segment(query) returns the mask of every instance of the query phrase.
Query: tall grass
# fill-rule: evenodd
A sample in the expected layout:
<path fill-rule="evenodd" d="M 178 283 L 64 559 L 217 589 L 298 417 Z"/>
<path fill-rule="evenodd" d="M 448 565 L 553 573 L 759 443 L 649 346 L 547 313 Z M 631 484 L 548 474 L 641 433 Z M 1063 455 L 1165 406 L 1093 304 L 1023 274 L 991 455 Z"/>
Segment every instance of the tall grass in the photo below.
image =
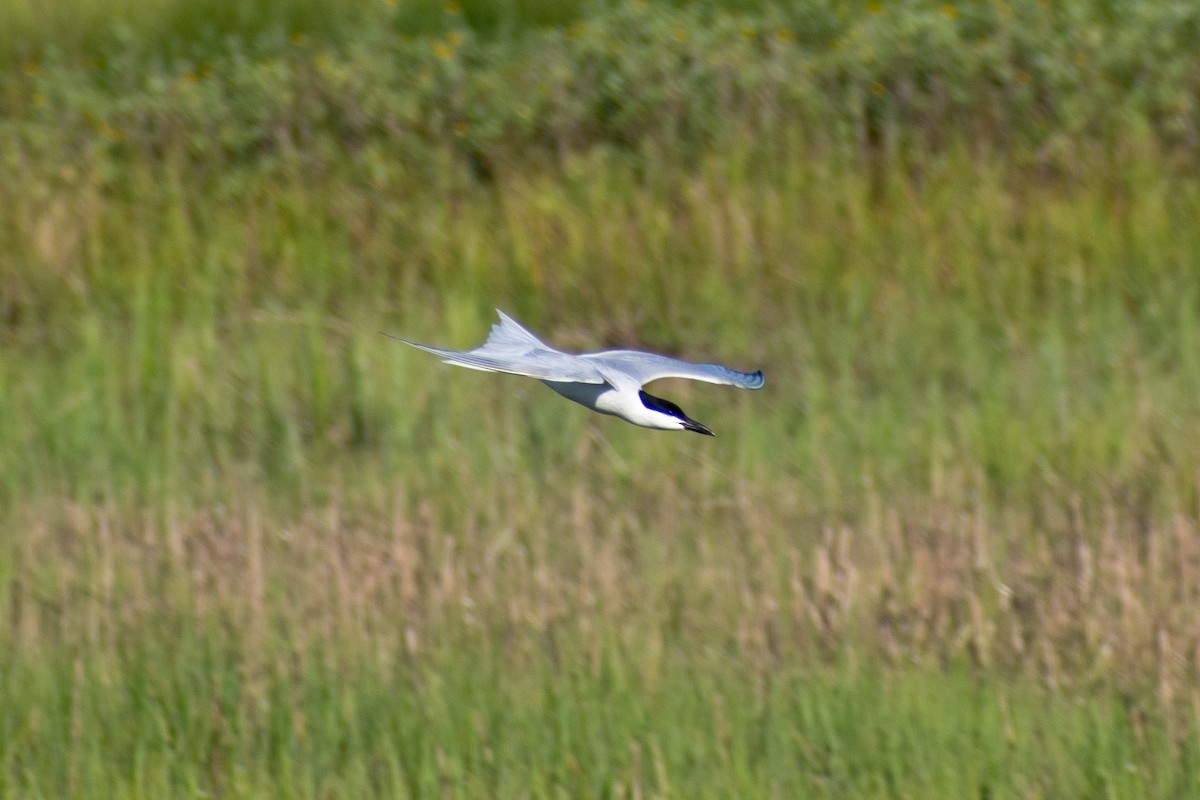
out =
<path fill-rule="evenodd" d="M 1200 183 L 1182 141 L 1130 99 L 1132 124 L 1063 136 L 979 133 L 952 114 L 912 127 L 910 100 L 810 116 L 753 91 L 721 109 L 754 109 L 746 124 L 693 128 L 688 106 L 599 133 L 569 114 L 538 133 L 406 127 L 342 125 L 368 92 L 322 95 L 330 86 L 366 87 L 371 60 L 264 39 L 256 61 L 232 47 L 218 82 L 187 71 L 157 95 L 110 63 L 89 77 L 40 61 L 18 80 L 0 134 L 0 792 L 3 796 L 462 796 L 1190 796 L 1196 788 L 1200 560 L 1200 359 L 1197 355 Z M 463 348 L 481 341 L 498 305 L 564 349 L 634 346 L 767 371 L 767 388 L 752 394 L 674 381 L 657 389 L 716 430 L 716 439 L 650 433 L 562 402 L 531 381 L 453 370 L 379 332 Z M 428 56 L 460 77 L 505 49 L 557 41 L 566 64 L 638 14 L 659 14 L 636 56 L 702 12 L 631 6 L 590 12 L 584 27 Z M 225 110 L 213 117 L 179 115 L 190 87 Z M 920 7 L 918 23 L 965 24 L 938 9 Z M 854 10 L 884 40 L 876 8 Z M 755 48 L 778 23 L 760 16 Z M 303 87 L 273 107 L 274 86 Z"/>
<path fill-rule="evenodd" d="M 680 387 L 686 398 L 753 416 L 731 420 L 743 466 L 783 468 L 827 511 L 856 507 L 864 475 L 888 488 L 929 491 L 947 463 L 981 470 L 991 491 L 1023 497 L 1039 488 L 1144 485 L 1169 504 L 1194 502 L 1195 457 L 1186 440 L 1197 419 L 1196 292 L 1191 278 L 1198 193 L 1193 178 L 1143 166 L 1158 157 L 1148 144 L 1128 160 L 1075 179 L 1043 182 L 1000 156 L 977 157 L 961 149 L 929 161 L 918 178 L 896 169 L 875 177 L 835 151 L 818 157 L 801 140 L 766 152 L 750 145 L 647 176 L 636 162 L 602 153 L 480 185 L 457 172 L 418 188 L 401 168 L 366 183 L 341 168 L 320 176 L 295 163 L 283 173 L 228 187 L 177 168 L 130 171 L 124 191 L 99 191 L 84 163 L 70 179 L 29 175 L 9 197 L 6 372 L 12 412 L 4 421 L 5 492 L 10 499 L 51 488 L 84 497 L 156 490 L 167 496 L 205 496 L 203 476 L 253 466 L 269 485 L 293 488 L 331 459 L 368 466 L 384 480 L 412 471 L 404 453 L 454 437 L 469 452 L 486 453 L 497 438 L 525 439 L 504 403 L 477 408 L 478 376 L 450 374 L 379 335 L 383 329 L 464 346 L 483 336 L 494 306 L 505 307 L 564 347 L 593 348 L 620 342 L 770 367 L 778 392 L 729 398 Z M 537 422 L 553 427 L 580 416 L 513 385 Z M 487 457 L 453 455 L 454 470 L 491 469 Z M 451 411 L 480 415 L 475 429 L 453 430 Z"/>
<path fill-rule="evenodd" d="M 0 431 L 7 529 L 2 613 L 10 702 L 58 691 L 57 729 L 29 705 L 8 751 L 8 784 L 22 791 L 49 774 L 135 794 L 186 785 L 250 796 L 286 777 L 295 796 L 373 785 L 424 795 L 436 781 L 475 793 L 510 782 L 598 795 L 681 785 L 721 765 L 714 792 L 771 792 L 775 757 L 797 766 L 780 785 L 806 791 L 959 794 L 961 770 L 924 764 L 914 742 L 981 735 L 967 716 L 938 729 L 945 669 L 1014 683 L 1011 737 L 987 740 L 966 763 L 1004 790 L 1055 794 L 1087 783 L 1130 797 L 1176 785 L 1194 754 L 1200 552 L 1196 547 L 1197 305 L 1192 270 L 1197 184 L 1164 168 L 1154 149 L 1069 180 L 1032 177 L 997 152 L 984 158 L 958 148 L 911 171 L 873 172 L 839 151 L 815 151 L 798 141 L 773 149 L 771 170 L 749 142 L 693 164 L 646 171 L 639 161 L 602 153 L 481 184 L 458 172 L 416 187 L 401 169 L 369 185 L 340 170 L 314 175 L 299 163 L 234 190 L 183 170 L 131 171 L 128 193 L 95 194 L 84 164 L 70 186 L 30 183 L 35 203 L 11 204 L 7 253 L 38 268 L 8 273 L 12 303 L 0 368 L 7 394 Z M 380 335 L 382 329 L 461 347 L 481 339 L 498 304 L 559 345 L 584 349 L 622 343 L 767 370 L 768 389 L 751 395 L 681 384 L 660 389 L 718 432 L 714 441 L 651 434 L 560 402 L 530 381 L 451 370 Z M 841 744 L 816 745 L 784 695 L 758 695 L 770 719 L 698 744 L 649 723 L 663 714 L 691 731 L 752 700 L 738 686 L 848 663 L 873 665 L 908 682 L 895 701 L 930 714 L 898 740 L 863 728 L 851 706 L 813 709 Z M 487 743 L 488 730 L 516 731 L 526 755 L 541 725 L 561 731 L 534 760 Z M 1011 768 L 1043 725 L 1058 737 L 1041 774 Z M 74 730 L 75 762 L 28 761 L 43 743 Z M 414 708 L 456 728 L 438 736 L 397 728 Z M 850 705 L 879 680 L 868 671 L 829 684 Z M 511 680 L 516 674 L 563 682 L 580 670 L 577 698 Z M 606 688 L 606 663 L 663 694 Z M 1039 711 L 1042 691 L 1086 699 L 1078 711 Z M 856 765 L 853 737 L 877 737 L 881 763 Z M 457 718 L 469 675 L 478 676 L 480 712 Z M 112 718 L 136 720 L 135 729 L 97 738 L 93 726 Z M 312 759 L 349 772 L 321 779 L 297 765 Z M 90 706 L 97 681 L 127 692 Z M 763 724 L 763 751 L 737 749 Z M 431 696 L 415 675 L 451 680 Z M 300 673 L 304 695 L 279 694 Z M 1091 768 L 1076 756 L 1101 740 Z"/>
<path fill-rule="evenodd" d="M 810 137 L 853 141 L 861 153 L 920 154 L 956 142 L 1023 150 L 1043 170 L 1063 170 L 1093 157 L 1114 158 L 1126 141 L 1149 138 L 1192 167 L 1200 123 L 1197 87 L 1200 9 L 1190 4 L 1133 3 L 1118 18 L 1103 3 L 1026 0 L 1000 5 L 928 2 L 838 4 L 809 0 L 748 10 L 715 4 L 631 3 L 589 4 L 567 28 L 538 25 L 576 14 L 573 5 L 527 4 L 327 3 L 293 0 L 223 11 L 222 3 L 163 3 L 156 13 L 139 14 L 137 26 L 160 26 L 174 32 L 137 34 L 119 25 L 111 42 L 81 55 L 46 47 L 0 70 L 0 128 L 5 146 L 70 164 L 83 147 L 107 162 L 105 181 L 123 173 L 126 160 L 154 163 L 168 153 L 204 167 L 272 166 L 276 155 L 300 152 L 313 164 L 353 153 L 369 165 L 381 148 L 416 171 L 451 157 L 485 179 L 497 171 L 602 146 L 629 151 L 648 143 L 687 162 L 725 138 L 770 136 L 781 129 L 801 129 Z"/>
<path fill-rule="evenodd" d="M 946 675 L 895 675 L 846 664 L 836 670 L 778 671 L 764 681 L 746 682 L 741 668 L 720 657 L 664 652 L 660 672 L 648 677 L 618 648 L 597 666 L 547 662 L 515 674 L 469 665 L 460 657 L 412 669 L 397 654 L 355 663 L 317 651 L 290 662 L 247 663 L 237 651 L 192 640 L 178 651 L 132 645 L 116 664 L 79 660 L 14 671 L 24 690 L 5 716 L 11 733 L 0 788 L 6 794 L 128 798 L 205 794 L 233 797 L 514 797 L 759 796 L 958 797 L 989 793 L 1035 797 L 1100 793 L 1113 797 L 1190 796 L 1195 742 L 1183 757 L 1160 721 L 1132 714 L 1112 695 L 1075 703 L 1047 690 L 998 682 L 981 691 L 979 682 L 956 670 Z"/>
<path fill-rule="evenodd" d="M 470 0 L 448 3 L 437 0 L 353 0 L 336 4 L 322 0 L 253 0 L 232 4 L 222 0 L 153 0 L 139 3 L 128 0 L 77 0 L 45 6 L 25 0 L 3 0 L 0 10 L 7 24 L 0 34 L 0 61 L 36 60 L 50 56 L 78 62 L 107 58 L 117 51 L 136 51 L 144 62 L 212 57 L 234 41 L 246 44 L 283 37 L 343 45 L 375 26 L 384 26 L 406 36 L 439 35 L 456 22 L 464 23 L 484 37 L 518 37 L 543 27 L 567 24 L 577 19 L 587 4 L 579 0 Z"/>

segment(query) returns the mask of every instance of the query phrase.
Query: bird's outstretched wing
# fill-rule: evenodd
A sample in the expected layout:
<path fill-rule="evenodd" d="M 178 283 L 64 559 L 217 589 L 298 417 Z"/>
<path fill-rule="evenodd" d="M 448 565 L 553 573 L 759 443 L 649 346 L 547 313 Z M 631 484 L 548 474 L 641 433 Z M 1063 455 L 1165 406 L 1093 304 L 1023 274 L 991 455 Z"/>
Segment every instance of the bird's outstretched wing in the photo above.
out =
<path fill-rule="evenodd" d="M 460 351 L 429 346 L 397 337 L 391 337 L 442 358 L 444 362 L 481 371 L 510 373 L 551 381 L 601 384 L 606 383 L 605 377 L 596 366 L 577 356 L 555 350 L 501 311 L 497 310 L 501 321 L 494 326 L 484 344 L 472 350 Z"/>
<path fill-rule="evenodd" d="M 634 350 L 613 350 L 580 355 L 581 359 L 594 362 L 602 367 L 625 373 L 644 384 L 662 378 L 682 378 L 749 389 L 759 389 L 765 384 L 765 378 L 761 371 L 750 373 L 737 371 L 715 364 L 695 364 L 661 355 Z"/>

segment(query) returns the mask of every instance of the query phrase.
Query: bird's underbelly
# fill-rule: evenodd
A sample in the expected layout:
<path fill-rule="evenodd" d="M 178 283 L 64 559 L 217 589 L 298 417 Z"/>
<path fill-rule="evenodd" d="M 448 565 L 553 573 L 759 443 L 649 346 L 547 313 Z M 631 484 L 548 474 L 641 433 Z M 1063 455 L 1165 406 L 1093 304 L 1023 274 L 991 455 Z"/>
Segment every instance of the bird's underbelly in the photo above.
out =
<path fill-rule="evenodd" d="M 619 394 L 611 385 L 573 382 L 541 381 L 557 393 L 568 399 L 601 413 L 622 416 L 617 402 Z"/>

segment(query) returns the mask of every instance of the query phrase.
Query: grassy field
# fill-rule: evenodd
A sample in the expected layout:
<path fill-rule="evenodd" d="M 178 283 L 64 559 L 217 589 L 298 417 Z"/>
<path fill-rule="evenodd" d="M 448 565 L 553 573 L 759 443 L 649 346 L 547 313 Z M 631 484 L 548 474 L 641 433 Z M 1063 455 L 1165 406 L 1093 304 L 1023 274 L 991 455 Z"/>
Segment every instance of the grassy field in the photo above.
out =
<path fill-rule="evenodd" d="M 1194 154 L 1192 11 L 1143 8 L 1117 24 L 1098 3 L 1011 3 L 1012 18 L 954 4 L 787 4 L 740 16 L 704 5 L 545 6 L 284 3 L 228 17 L 220 4 L 78 4 L 75 19 L 124 18 L 111 28 L 36 15 L 7 0 L 25 34 L 1 34 L 0 205 L 0 797 L 1200 797 L 1200 347 L 1200 182 Z M 767 372 L 761 393 L 666 381 L 655 389 L 716 430 L 716 438 L 650 433 L 565 403 L 532 381 L 454 370 L 382 336 L 381 330 L 456 348 L 479 343 L 500 306 L 564 349 L 630 345 Z M 1143 33 L 1158 46 L 1148 83 L 1122 76 Z M 914 41 L 935 49 L 934 67 L 912 60 Z"/>

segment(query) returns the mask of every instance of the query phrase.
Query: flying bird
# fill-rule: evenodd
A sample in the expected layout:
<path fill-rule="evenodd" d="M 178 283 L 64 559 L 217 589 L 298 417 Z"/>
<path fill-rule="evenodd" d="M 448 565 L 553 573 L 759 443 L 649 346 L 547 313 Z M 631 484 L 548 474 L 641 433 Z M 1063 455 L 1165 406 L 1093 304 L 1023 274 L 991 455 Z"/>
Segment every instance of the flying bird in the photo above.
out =
<path fill-rule="evenodd" d="M 740 372 L 715 364 L 695 364 L 661 355 L 633 350 L 612 350 L 579 354 L 566 353 L 551 347 L 498 308 L 500 322 L 494 325 L 484 344 L 472 350 L 462 351 L 434 347 L 392 336 L 405 343 L 440 357 L 446 363 L 483 371 L 516 374 L 538 379 L 560 395 L 600 413 L 615 416 L 642 427 L 664 430 L 684 430 L 714 436 L 709 428 L 687 416 L 677 404 L 644 392 L 643 385 L 661 378 L 682 378 L 749 389 L 760 389 L 765 381 L 762 371 Z"/>

